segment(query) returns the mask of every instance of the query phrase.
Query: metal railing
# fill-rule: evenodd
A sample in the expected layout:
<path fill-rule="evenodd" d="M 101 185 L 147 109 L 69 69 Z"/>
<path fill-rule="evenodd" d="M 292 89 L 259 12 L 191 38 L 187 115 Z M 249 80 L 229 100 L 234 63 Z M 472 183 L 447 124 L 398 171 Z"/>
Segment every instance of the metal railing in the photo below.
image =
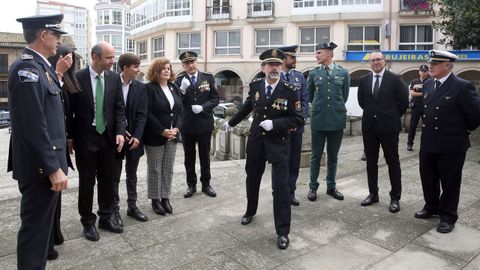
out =
<path fill-rule="evenodd" d="M 252 3 L 247 3 L 248 7 L 247 16 L 248 18 L 269 17 L 273 17 L 274 15 L 274 3 L 275 2 L 271 1 L 270 2 Z"/>
<path fill-rule="evenodd" d="M 428 11 L 432 10 L 431 4 L 430 4 L 428 0 L 401 0 L 400 3 L 400 10 L 403 11 Z"/>
<path fill-rule="evenodd" d="M 206 15 L 207 13 L 207 20 L 222 20 L 231 19 L 231 6 L 209 6 L 208 5 Z"/>

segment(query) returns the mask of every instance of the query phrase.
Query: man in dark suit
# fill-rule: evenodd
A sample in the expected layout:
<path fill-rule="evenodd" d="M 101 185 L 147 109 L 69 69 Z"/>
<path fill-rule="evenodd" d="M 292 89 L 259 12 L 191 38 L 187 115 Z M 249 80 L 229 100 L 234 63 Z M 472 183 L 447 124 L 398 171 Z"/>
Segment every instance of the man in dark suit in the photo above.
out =
<path fill-rule="evenodd" d="M 367 172 L 369 191 L 369 196 L 361 202 L 361 206 L 367 206 L 379 202 L 378 191 L 378 168 L 379 148 L 381 144 L 388 169 L 391 186 L 390 196 L 391 200 L 389 210 L 393 213 L 400 211 L 400 206 L 399 202 L 401 195 L 401 171 L 398 152 L 399 133 L 402 127 L 401 118 L 408 106 L 408 89 L 399 76 L 385 69 L 385 59 L 382 53 L 378 51 L 370 53 L 369 62 L 373 71 L 361 78 L 358 89 L 358 103 L 363 110 L 362 123 L 362 133 L 365 152 L 367 159 Z"/>
<path fill-rule="evenodd" d="M 59 28 L 64 15 L 37 16 L 17 19 L 22 24 L 27 47 L 23 52 L 21 59 L 15 61 L 10 68 L 8 83 L 9 106 L 11 119 L 11 145 L 8 171 L 13 170 L 13 179 L 18 181 L 19 189 L 22 195 L 20 212 L 21 226 L 18 233 L 17 250 L 17 269 L 45 269 L 47 259 L 56 259 L 59 255 L 53 248 L 53 238 L 52 231 L 55 212 L 60 191 L 67 188 L 67 170 L 65 125 L 61 95 L 61 83 L 58 79 L 53 68 L 46 58 L 55 55 L 62 34 L 68 34 Z"/>
<path fill-rule="evenodd" d="M 125 130 L 125 108 L 122 93 L 121 79 L 117 73 L 110 71 L 115 57 L 115 49 L 109 44 L 101 41 L 92 48 L 92 65 L 80 71 L 76 74 L 81 89 L 78 93 L 71 95 L 71 104 L 72 130 L 70 136 L 72 136 L 79 176 L 79 194 L 78 207 L 86 239 L 93 241 L 98 241 L 99 237 L 96 227 L 96 215 L 92 213 L 92 209 L 95 180 L 97 179 L 99 227 L 115 233 L 123 233 L 123 227 L 112 221 L 114 189 L 113 182 L 115 175 L 115 168 L 114 164 L 116 152 L 120 152 L 123 146 Z"/>
<path fill-rule="evenodd" d="M 410 103 L 411 113 L 410 125 L 408 133 L 407 148 L 408 151 L 413 151 L 413 147 L 417 126 L 421 117 L 423 114 L 423 83 L 429 78 L 428 69 L 428 65 L 421 65 L 419 68 L 419 78 L 411 81 L 409 88 L 411 99 Z"/>
<path fill-rule="evenodd" d="M 297 88 L 293 85 L 280 80 L 281 64 L 285 57 L 284 53 L 277 49 L 270 49 L 259 55 L 262 62 L 262 70 L 266 75 L 265 79 L 256 79 L 249 84 L 249 95 L 240 109 L 224 126 L 227 132 L 245 118 L 253 111 L 253 121 L 251 126 L 246 149 L 247 155 L 246 169 L 247 177 L 246 181 L 247 203 L 247 210 L 241 221 L 242 226 L 250 223 L 257 212 L 259 191 L 261 180 L 267 160 L 272 164 L 272 181 L 275 228 L 277 235 L 277 246 L 281 249 L 286 249 L 289 244 L 288 234 L 290 230 L 291 210 L 291 199 L 289 181 L 290 131 L 304 124 L 301 102 L 296 92 Z"/>
<path fill-rule="evenodd" d="M 304 123 L 291 131 L 290 142 L 291 150 L 290 148 L 289 169 L 289 179 L 291 199 L 291 205 L 297 206 L 301 205 L 295 196 L 296 184 L 298 178 L 301 158 L 302 138 L 304 130 L 304 124 L 308 116 L 308 94 L 305 79 L 302 73 L 296 70 L 295 71 L 296 63 L 296 56 L 299 46 L 294 44 L 293 46 L 281 47 L 278 49 L 285 53 L 285 58 L 282 65 L 281 79 L 293 85 L 297 88 L 296 92 L 301 102 L 302 112 Z"/>
<path fill-rule="evenodd" d="M 184 195 L 185 199 L 191 197 L 196 191 L 197 176 L 195 172 L 196 145 L 198 142 L 199 159 L 200 159 L 202 191 L 208 196 L 215 197 L 216 193 L 210 183 L 211 178 L 210 169 L 210 151 L 211 137 L 214 126 L 213 112 L 213 108 L 219 104 L 219 97 L 217 92 L 213 75 L 199 71 L 197 65 L 197 55 L 195 52 L 187 51 L 178 56 L 182 64 L 185 74 L 177 78 L 176 83 L 179 87 L 181 91 L 181 95 L 184 108 L 183 117 L 183 127 L 181 131 L 182 140 L 184 149 L 187 189 Z"/>
<path fill-rule="evenodd" d="M 131 53 L 126 53 L 119 56 L 118 64 L 121 70 L 120 77 L 122 84 L 122 92 L 125 105 L 126 123 L 126 141 L 128 144 L 123 149 L 122 153 L 116 157 L 116 172 L 114 180 L 114 210 L 112 218 L 116 223 L 123 226 L 123 222 L 119 213 L 119 185 L 122 168 L 122 160 L 125 156 L 126 161 L 125 166 L 126 176 L 127 200 L 128 206 L 127 215 L 143 222 L 148 220 L 148 217 L 141 212 L 136 205 L 137 197 L 137 170 L 140 158 L 144 153 L 143 140 L 142 138 L 147 118 L 148 102 L 144 84 L 135 79 L 140 71 L 139 66 L 141 62 L 140 58 L 136 55 Z"/>
<path fill-rule="evenodd" d="M 469 137 L 469 132 L 477 128 L 480 124 L 480 99 L 473 84 L 463 79 L 457 77 L 452 73 L 453 63 L 457 57 L 450 52 L 432 49 L 429 53 L 430 69 L 430 75 L 434 78 L 425 82 L 423 86 L 424 94 L 424 109 L 420 151 L 420 173 L 425 202 L 423 209 L 414 214 L 416 218 L 428 218 L 439 214 L 440 220 L 436 230 L 441 233 L 448 233 L 452 231 L 458 218 L 457 210 L 459 201 L 462 172 L 467 150 L 470 146 Z"/>

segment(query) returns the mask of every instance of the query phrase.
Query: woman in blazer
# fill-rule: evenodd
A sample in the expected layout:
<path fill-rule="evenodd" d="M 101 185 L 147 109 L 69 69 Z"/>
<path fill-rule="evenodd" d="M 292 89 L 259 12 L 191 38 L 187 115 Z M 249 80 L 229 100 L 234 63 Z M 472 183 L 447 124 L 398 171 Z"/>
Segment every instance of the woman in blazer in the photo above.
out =
<path fill-rule="evenodd" d="M 171 214 L 173 211 L 169 201 L 171 190 L 176 149 L 176 145 L 179 140 L 181 125 L 182 127 L 182 112 L 183 108 L 178 87 L 174 84 L 175 76 L 168 59 L 162 57 L 154 60 L 154 62 L 148 67 L 147 78 L 150 82 L 146 84 L 146 89 L 148 100 L 148 111 L 147 120 L 144 132 L 144 141 L 147 160 L 147 178 L 148 198 L 152 200 L 152 207 L 155 212 L 160 215 Z"/>

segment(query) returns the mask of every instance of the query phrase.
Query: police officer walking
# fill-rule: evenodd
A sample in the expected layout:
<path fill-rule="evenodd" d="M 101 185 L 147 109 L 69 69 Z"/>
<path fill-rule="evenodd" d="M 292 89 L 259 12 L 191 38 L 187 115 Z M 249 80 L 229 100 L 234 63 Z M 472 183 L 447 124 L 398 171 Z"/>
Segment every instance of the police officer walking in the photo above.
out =
<path fill-rule="evenodd" d="M 59 255 L 53 248 L 53 236 L 52 231 L 55 212 L 60 191 L 67 188 L 67 164 L 65 124 L 61 92 L 61 83 L 47 58 L 55 55 L 62 34 L 67 34 L 59 27 L 64 15 L 36 16 L 16 19 L 23 25 L 23 33 L 28 47 L 23 51 L 21 59 L 14 62 L 11 67 L 8 82 L 9 105 L 12 131 L 11 136 L 11 148 L 9 160 L 9 166 L 13 171 L 13 178 L 18 181 L 19 189 L 22 195 L 20 212 L 21 226 L 18 233 L 17 250 L 17 269 L 45 269 L 47 259 L 56 259 Z"/>
<path fill-rule="evenodd" d="M 326 142 L 327 146 L 327 170 L 326 179 L 327 185 L 326 194 L 327 194 L 338 200 L 343 200 L 344 196 L 336 189 L 336 176 L 338 155 L 343 136 L 343 130 L 346 126 L 346 109 L 345 104 L 348 98 L 350 83 L 349 71 L 333 62 L 333 51 L 337 46 L 334 42 L 316 44 L 316 59 L 319 66 L 310 71 L 307 80 L 307 87 L 309 95 L 309 100 L 312 104 L 311 126 L 312 150 L 312 154 L 310 164 L 310 189 L 306 197 L 311 201 L 315 201 L 317 197 L 316 192 L 319 186 L 318 179 L 320 168 L 320 163 Z"/>
<path fill-rule="evenodd" d="M 256 79 L 249 84 L 249 95 L 240 109 L 225 125 L 225 129 L 228 131 L 246 117 L 253 111 L 253 119 L 247 144 L 247 151 L 246 173 L 247 210 L 241 220 L 242 226 L 250 223 L 257 210 L 260 184 L 267 160 L 272 164 L 272 188 L 275 225 L 277 236 L 277 246 L 281 249 L 286 249 L 289 244 L 288 234 L 290 230 L 291 208 L 291 201 L 288 178 L 288 165 L 290 150 L 290 129 L 294 129 L 304 123 L 301 103 L 296 92 L 296 87 L 286 82 L 280 80 L 281 65 L 285 57 L 284 53 L 277 49 L 270 49 L 260 55 L 262 70 L 265 74 L 265 79 Z"/>
<path fill-rule="evenodd" d="M 457 56 L 449 52 L 440 50 L 429 51 L 430 75 L 435 79 L 426 81 L 423 86 L 424 94 L 424 111 L 420 150 L 420 173 L 425 202 L 423 209 L 415 213 L 415 217 L 422 219 L 428 218 L 439 214 L 440 220 L 436 230 L 441 233 L 448 233 L 452 231 L 458 218 L 457 210 L 459 201 L 462 172 L 467 150 L 470 146 L 469 137 L 469 132 L 477 128 L 480 124 L 480 99 L 473 84 L 454 75 L 452 71 Z"/>
<path fill-rule="evenodd" d="M 289 180 L 291 199 L 291 205 L 299 206 L 299 202 L 295 197 L 296 184 L 299 173 L 302 143 L 302 137 L 304 130 L 304 124 L 306 121 L 308 114 L 308 93 L 306 87 L 306 83 L 303 74 L 295 69 L 296 65 L 296 53 L 298 49 L 298 45 L 291 46 L 277 48 L 286 54 L 282 66 L 281 79 L 294 85 L 297 89 L 296 93 L 301 102 L 302 112 L 304 119 L 304 123 L 291 131 L 290 138 L 290 144 L 289 175 Z"/>
<path fill-rule="evenodd" d="M 428 65 L 421 65 L 419 68 L 419 78 L 412 80 L 409 87 L 411 99 L 410 104 L 411 112 L 410 127 L 408 132 L 407 149 L 409 151 L 413 151 L 413 147 L 417 126 L 421 117 L 423 113 L 423 90 L 422 92 L 423 83 L 429 78 L 428 69 Z"/>

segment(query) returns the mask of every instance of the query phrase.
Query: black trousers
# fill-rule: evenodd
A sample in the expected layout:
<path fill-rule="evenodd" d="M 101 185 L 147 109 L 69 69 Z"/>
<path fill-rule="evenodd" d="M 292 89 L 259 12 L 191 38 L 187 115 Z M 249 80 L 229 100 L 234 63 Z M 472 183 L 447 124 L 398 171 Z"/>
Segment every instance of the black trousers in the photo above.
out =
<path fill-rule="evenodd" d="M 458 217 L 457 211 L 458 207 L 460 192 L 462 172 L 465 159 L 467 153 L 455 154 L 435 154 L 420 151 L 420 173 L 425 202 L 424 209 L 429 211 L 438 213 L 440 216 L 440 220 L 453 224 L 457 221 Z M 440 187 L 443 192 L 440 194 Z"/>
<path fill-rule="evenodd" d="M 291 194 L 293 198 L 295 193 L 296 187 L 296 183 L 298 178 L 300 165 L 301 156 L 302 140 L 302 133 L 291 133 L 290 138 L 290 148 L 289 171 L 289 180 L 290 194 Z"/>
<path fill-rule="evenodd" d="M 58 199 L 54 216 L 54 221 L 52 229 L 53 229 L 52 234 L 53 234 L 53 238 L 56 239 L 63 238 L 62 232 L 61 229 L 61 198 L 62 192 L 58 192 Z"/>
<path fill-rule="evenodd" d="M 409 145 L 413 145 L 414 143 L 414 139 L 416 134 L 416 130 L 419 122 L 423 114 L 423 105 L 419 104 L 416 105 L 415 105 L 411 108 L 411 112 L 410 127 L 408 133 L 408 137 L 407 144 Z"/>
<path fill-rule="evenodd" d="M 113 180 L 115 173 L 115 150 L 114 146 L 109 140 L 105 132 L 101 135 L 96 132 L 94 127 L 84 136 L 88 136 L 88 144 L 80 146 L 75 144 L 76 163 L 79 176 L 79 194 L 78 205 L 79 213 L 81 217 L 81 221 L 84 226 L 91 226 L 95 224 L 96 220 L 96 215 L 92 212 L 94 191 L 94 187 L 97 179 L 98 203 L 99 208 L 97 212 L 101 220 L 106 220 L 110 219 L 113 211 Z"/>
<path fill-rule="evenodd" d="M 210 173 L 210 156 L 211 138 L 212 132 L 205 133 L 194 135 L 186 135 L 182 133 L 182 142 L 184 150 L 184 161 L 186 172 L 186 182 L 189 187 L 195 187 L 197 183 L 197 176 L 195 172 L 196 154 L 196 145 L 198 142 L 198 148 L 200 163 L 201 171 L 201 175 L 200 179 L 202 186 L 206 187 L 210 185 L 211 174 Z"/>
<path fill-rule="evenodd" d="M 59 193 L 51 190 L 50 180 L 46 179 L 44 183 L 24 183 L 19 180 L 19 189 L 22 195 L 20 212 L 21 226 L 18 233 L 17 246 L 17 268 L 21 270 L 24 269 L 45 269 L 46 265 L 48 250 L 53 249 L 53 237 L 52 232 L 54 217 L 57 205 Z"/>
<path fill-rule="evenodd" d="M 129 209 L 136 209 L 137 193 L 137 169 L 139 164 L 140 156 L 134 156 L 131 151 L 127 149 L 125 153 L 125 164 L 126 178 L 127 200 L 127 204 Z M 118 156 L 115 160 L 115 176 L 113 181 L 114 187 L 114 211 L 118 211 L 120 198 L 119 197 L 119 185 L 122 169 L 122 158 Z M 124 146 L 127 147 L 128 145 Z"/>
<path fill-rule="evenodd" d="M 390 196 L 392 200 L 400 200 L 402 188 L 401 185 L 401 171 L 398 151 L 399 133 L 384 133 L 378 130 L 378 128 L 374 125 L 371 130 L 363 132 L 363 139 L 365 152 L 367 159 L 366 163 L 367 165 L 367 174 L 369 190 L 370 194 L 378 194 L 378 167 L 379 149 L 381 145 L 384 154 L 384 157 L 388 166 L 388 171 L 391 185 Z"/>
<path fill-rule="evenodd" d="M 288 173 L 288 161 L 278 162 L 272 163 L 272 184 L 273 208 L 275 227 L 277 235 L 288 235 L 290 230 L 291 212 L 291 207 L 290 203 L 291 197 L 289 188 Z M 263 173 L 264 173 L 266 162 L 266 156 L 264 150 L 258 150 L 262 152 L 260 159 L 252 159 L 247 156 L 246 167 L 247 178 L 246 179 L 247 206 L 246 215 L 255 215 L 258 207 L 258 201 L 260 185 Z"/>

